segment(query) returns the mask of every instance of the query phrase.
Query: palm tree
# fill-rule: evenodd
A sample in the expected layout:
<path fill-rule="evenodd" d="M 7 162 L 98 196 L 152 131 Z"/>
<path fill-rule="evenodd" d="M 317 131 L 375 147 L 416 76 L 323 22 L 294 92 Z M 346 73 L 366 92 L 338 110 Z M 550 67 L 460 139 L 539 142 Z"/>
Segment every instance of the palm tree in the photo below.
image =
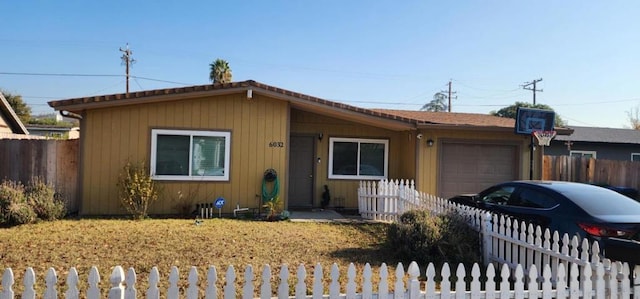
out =
<path fill-rule="evenodd" d="M 227 83 L 232 81 L 232 73 L 230 68 L 228 62 L 222 59 L 217 59 L 210 64 L 210 80 L 214 83 Z"/>
<path fill-rule="evenodd" d="M 439 112 L 443 111 L 447 111 L 448 107 L 448 106 L 445 101 L 447 99 L 447 95 L 444 94 L 439 92 L 434 95 L 433 100 L 426 104 L 421 107 L 420 110 L 425 111 Z"/>

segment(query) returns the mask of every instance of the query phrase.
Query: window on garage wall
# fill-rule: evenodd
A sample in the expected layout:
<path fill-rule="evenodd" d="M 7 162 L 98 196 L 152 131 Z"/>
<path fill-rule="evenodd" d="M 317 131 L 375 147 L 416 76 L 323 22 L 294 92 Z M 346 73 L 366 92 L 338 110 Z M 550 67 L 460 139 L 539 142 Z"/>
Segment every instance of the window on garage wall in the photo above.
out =
<path fill-rule="evenodd" d="M 342 138 L 330 138 L 328 179 L 382 179 L 387 177 L 388 163 L 388 140 L 378 139 Z"/>
<path fill-rule="evenodd" d="M 635 161 L 636 162 L 640 161 L 640 153 L 631 153 L 631 161 Z"/>
<path fill-rule="evenodd" d="M 152 129 L 151 158 L 150 166 L 152 178 L 158 180 L 194 180 L 217 181 L 229 181 L 230 151 L 230 132 L 214 131 L 170 130 Z"/>

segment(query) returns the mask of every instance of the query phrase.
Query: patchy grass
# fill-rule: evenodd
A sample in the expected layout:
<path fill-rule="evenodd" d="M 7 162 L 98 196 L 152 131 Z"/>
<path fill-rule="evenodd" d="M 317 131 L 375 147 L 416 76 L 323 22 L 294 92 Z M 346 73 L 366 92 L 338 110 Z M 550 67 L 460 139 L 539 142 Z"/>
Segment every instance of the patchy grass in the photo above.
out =
<path fill-rule="evenodd" d="M 195 225 L 193 220 L 145 220 L 141 221 L 88 219 L 90 220 L 66 220 L 26 225 L 0 230 L 0 268 L 12 268 L 17 280 L 14 289 L 18 295 L 23 290 L 22 281 L 26 267 L 33 267 L 37 277 L 38 291 L 42 295 L 46 270 L 53 266 L 58 276 L 58 292 L 63 293 L 66 289 L 66 278 L 70 267 L 76 267 L 81 279 L 81 294 L 85 294 L 89 268 L 97 266 L 101 276 L 101 289 L 105 298 L 109 287 L 108 281 L 114 266 L 121 265 L 125 271 L 131 266 L 136 270 L 138 293 L 145 294 L 148 283 L 148 275 L 152 267 L 157 266 L 161 277 L 161 292 L 165 295 L 171 266 L 177 266 L 180 271 L 180 287 L 187 288 L 186 280 L 191 266 L 197 266 L 202 293 L 206 286 L 206 277 L 209 266 L 214 265 L 218 273 L 218 288 L 221 293 L 228 265 L 233 265 L 236 271 L 237 291 L 240 292 L 246 266 L 252 265 L 254 273 L 254 284 L 257 292 L 259 288 L 263 266 L 267 264 L 272 267 L 272 290 L 276 292 L 279 279 L 280 266 L 287 263 L 290 274 L 290 287 L 293 291 L 297 268 L 301 263 L 306 267 L 308 292 L 311 293 L 313 266 L 319 263 L 323 268 L 323 277 L 328 287 L 332 263 L 336 263 L 340 269 L 343 289 L 346 283 L 346 269 L 352 261 L 357 269 L 359 283 L 362 270 L 367 262 L 373 267 L 376 280 L 379 266 L 384 262 L 390 266 L 389 273 L 393 277 L 395 263 L 383 249 L 386 224 L 338 224 L 246 221 L 225 219 L 204 220 L 201 225 Z"/>

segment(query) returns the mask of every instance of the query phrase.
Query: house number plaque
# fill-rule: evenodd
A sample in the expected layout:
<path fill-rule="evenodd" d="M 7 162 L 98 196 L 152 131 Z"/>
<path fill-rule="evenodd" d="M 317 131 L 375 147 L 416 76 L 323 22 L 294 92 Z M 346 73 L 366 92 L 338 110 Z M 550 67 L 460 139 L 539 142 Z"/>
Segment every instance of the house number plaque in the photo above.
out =
<path fill-rule="evenodd" d="M 277 147 L 281 148 L 284 147 L 284 142 L 278 141 L 273 141 L 269 143 L 269 147 Z"/>

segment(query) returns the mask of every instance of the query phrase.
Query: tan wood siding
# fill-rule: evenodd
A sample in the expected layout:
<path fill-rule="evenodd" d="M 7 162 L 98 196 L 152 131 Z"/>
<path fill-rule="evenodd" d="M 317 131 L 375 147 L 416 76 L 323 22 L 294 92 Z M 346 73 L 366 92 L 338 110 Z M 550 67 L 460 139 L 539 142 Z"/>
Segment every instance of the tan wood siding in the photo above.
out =
<path fill-rule="evenodd" d="M 268 146 L 269 141 L 287 141 L 287 102 L 256 95 L 249 101 L 244 94 L 221 96 L 159 103 L 92 110 L 86 113 L 86 133 L 82 133 L 86 140 L 85 147 L 83 182 L 84 180 L 82 214 L 86 215 L 109 214 L 121 214 L 116 186 L 118 174 L 127 160 L 149 162 L 151 129 L 156 128 L 195 130 L 218 130 L 231 132 L 230 177 L 229 182 L 167 181 L 159 181 L 162 191 L 161 199 L 150 207 L 149 212 L 153 214 L 169 214 L 178 213 L 180 205 L 210 202 L 221 196 L 227 200 L 222 212 L 231 213 L 236 204 L 245 207 L 259 207 L 255 196 L 261 192 L 262 173 L 268 168 L 275 168 L 280 175 L 285 173 L 285 160 L 286 148 L 273 148 Z M 190 197 L 178 202 L 178 191 Z M 286 190 L 286 180 L 281 180 L 280 190 Z M 286 201 L 286 195 L 281 191 L 280 195 Z"/>
<path fill-rule="evenodd" d="M 320 158 L 320 163 L 316 164 L 315 186 L 314 195 L 315 193 L 314 206 L 319 207 L 325 183 L 329 187 L 332 197 L 330 207 L 339 204 L 335 198 L 344 198 L 342 205 L 346 208 L 357 209 L 357 196 L 358 180 L 350 180 L 328 179 L 329 138 L 334 137 L 383 139 L 389 140 L 389 153 L 388 178 L 393 179 L 400 178 L 415 179 L 415 138 L 410 137 L 410 132 L 400 132 L 369 126 L 298 110 L 292 108 L 291 115 L 291 134 L 312 134 L 318 137 L 321 132 L 324 137 L 316 143 L 316 158 Z"/>

